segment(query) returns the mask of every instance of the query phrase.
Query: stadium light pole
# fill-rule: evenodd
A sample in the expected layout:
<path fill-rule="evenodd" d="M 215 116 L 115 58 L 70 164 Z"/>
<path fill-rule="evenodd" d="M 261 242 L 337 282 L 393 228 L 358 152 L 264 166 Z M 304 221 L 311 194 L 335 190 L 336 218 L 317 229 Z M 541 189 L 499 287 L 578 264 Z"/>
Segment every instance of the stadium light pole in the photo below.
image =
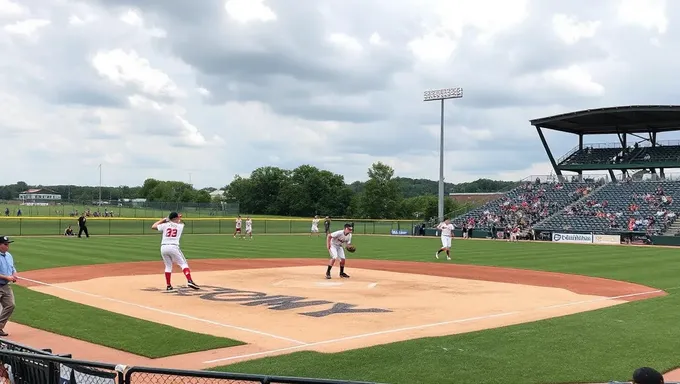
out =
<path fill-rule="evenodd" d="M 444 214 L 444 101 L 448 99 L 458 99 L 463 97 L 463 89 L 459 87 L 454 88 L 447 88 L 435 90 L 429 90 L 424 92 L 424 101 L 440 101 L 441 106 L 440 125 L 440 159 L 438 201 L 438 218 L 440 222 L 443 220 Z"/>
<path fill-rule="evenodd" d="M 100 162 L 99 167 L 99 197 L 98 206 L 101 206 L 102 204 L 102 165 Z"/>

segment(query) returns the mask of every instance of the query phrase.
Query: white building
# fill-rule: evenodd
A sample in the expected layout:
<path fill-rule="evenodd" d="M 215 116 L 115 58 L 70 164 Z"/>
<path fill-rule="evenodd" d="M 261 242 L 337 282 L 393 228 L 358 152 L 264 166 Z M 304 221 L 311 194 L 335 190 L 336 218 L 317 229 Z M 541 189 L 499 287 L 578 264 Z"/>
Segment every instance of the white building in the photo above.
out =
<path fill-rule="evenodd" d="M 54 193 L 54 191 L 47 189 L 30 189 L 19 194 L 19 200 L 25 205 L 46 205 L 50 203 L 56 203 L 61 201 L 61 195 Z"/>

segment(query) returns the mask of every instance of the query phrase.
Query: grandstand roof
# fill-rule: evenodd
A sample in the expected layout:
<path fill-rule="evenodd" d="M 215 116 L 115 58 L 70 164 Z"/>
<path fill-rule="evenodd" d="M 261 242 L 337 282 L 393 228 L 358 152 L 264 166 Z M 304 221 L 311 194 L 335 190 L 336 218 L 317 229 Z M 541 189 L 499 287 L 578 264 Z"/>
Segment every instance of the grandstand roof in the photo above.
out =
<path fill-rule="evenodd" d="M 605 134 L 628 133 L 665 132 L 680 130 L 680 105 L 637 105 L 635 106 L 623 106 L 584 110 L 530 120 L 533 126 L 569 133 L 580 134 Z"/>

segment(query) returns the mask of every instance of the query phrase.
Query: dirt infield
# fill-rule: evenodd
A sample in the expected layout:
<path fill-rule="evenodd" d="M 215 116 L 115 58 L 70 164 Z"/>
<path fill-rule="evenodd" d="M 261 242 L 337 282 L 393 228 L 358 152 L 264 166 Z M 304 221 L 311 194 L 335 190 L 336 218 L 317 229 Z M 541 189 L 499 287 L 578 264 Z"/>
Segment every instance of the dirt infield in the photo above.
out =
<path fill-rule="evenodd" d="M 58 353 L 72 353 L 78 358 L 155 366 L 195 369 L 305 350 L 335 352 L 417 338 L 455 334 L 550 318 L 612 306 L 630 301 L 665 295 L 663 291 L 631 283 L 583 276 L 515 269 L 439 263 L 357 260 L 349 260 L 347 271 L 352 277 L 340 280 L 336 266 L 331 280 L 324 279 L 325 260 L 305 259 L 221 259 L 190 261 L 193 277 L 203 289 L 196 291 L 181 286 L 186 283 L 182 273 L 173 274 L 176 292 L 166 293 L 162 262 L 145 262 L 69 267 L 25 272 L 19 284 L 68 300 L 196 332 L 242 340 L 246 345 L 153 360 L 13 324 L 11 340 L 43 348 L 51 347 Z"/>

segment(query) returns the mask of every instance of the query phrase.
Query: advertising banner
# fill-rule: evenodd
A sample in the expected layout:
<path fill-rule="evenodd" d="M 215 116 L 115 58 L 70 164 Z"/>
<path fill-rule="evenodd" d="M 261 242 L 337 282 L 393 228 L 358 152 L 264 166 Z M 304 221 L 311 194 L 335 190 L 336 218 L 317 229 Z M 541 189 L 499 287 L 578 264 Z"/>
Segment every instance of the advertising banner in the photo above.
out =
<path fill-rule="evenodd" d="M 593 241 L 594 243 L 603 244 L 620 244 L 621 240 L 620 235 L 594 235 Z"/>
<path fill-rule="evenodd" d="M 409 234 L 408 230 L 398 230 L 392 229 L 391 231 L 391 235 L 409 235 Z"/>
<path fill-rule="evenodd" d="M 552 240 L 553 242 L 574 243 L 593 243 L 593 234 L 573 234 L 557 233 L 553 233 Z"/>

